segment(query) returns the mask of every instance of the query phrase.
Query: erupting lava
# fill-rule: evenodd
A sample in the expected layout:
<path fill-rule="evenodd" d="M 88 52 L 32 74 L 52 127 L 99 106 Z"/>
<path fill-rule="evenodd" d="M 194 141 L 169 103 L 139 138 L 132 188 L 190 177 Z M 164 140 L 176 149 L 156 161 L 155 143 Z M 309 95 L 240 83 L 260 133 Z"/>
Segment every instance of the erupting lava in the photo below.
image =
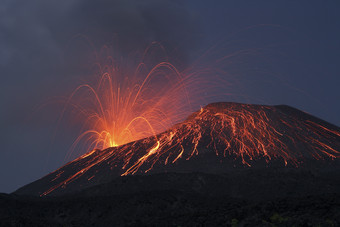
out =
<path fill-rule="evenodd" d="M 188 87 L 195 84 L 194 73 L 186 72 L 180 72 L 170 63 L 166 61 L 166 57 L 162 57 L 156 56 L 159 58 L 156 64 L 151 61 L 146 60 L 138 63 L 136 67 L 130 67 L 123 64 L 117 64 L 117 60 L 111 57 L 106 57 L 106 64 L 98 64 L 100 80 L 96 87 L 89 84 L 84 84 L 80 86 L 73 92 L 69 98 L 65 108 L 71 106 L 75 108 L 80 115 L 78 118 L 83 126 L 83 133 L 77 138 L 72 147 L 71 151 L 74 151 L 77 145 L 86 143 L 87 151 L 95 149 L 104 149 L 110 147 L 114 147 L 151 136 L 156 136 L 157 134 L 166 130 L 173 125 L 181 121 L 192 112 L 190 100 L 194 100 L 189 97 L 192 93 L 188 92 Z M 151 47 L 145 53 L 146 58 Z"/>
<path fill-rule="evenodd" d="M 163 47 L 157 43 L 153 43 L 144 53 L 139 63 L 124 62 L 120 59 L 105 55 L 102 60 L 98 56 L 100 63 L 97 64 L 99 81 L 97 85 L 85 84 L 78 86 L 67 100 L 62 116 L 64 115 L 67 108 L 73 107 L 79 115 L 77 119 L 82 127 L 82 132 L 72 145 L 69 157 L 79 144 L 86 148 L 78 149 L 83 154 L 94 149 L 102 150 L 111 147 L 115 147 L 153 135 L 157 141 L 157 134 L 165 131 L 175 124 L 182 121 L 198 107 L 205 102 L 205 98 L 221 96 L 225 97 L 225 93 L 216 94 L 215 89 L 225 89 L 231 87 L 231 82 L 225 80 L 217 75 L 226 73 L 218 65 L 234 56 L 232 55 L 225 57 L 217 63 L 207 66 L 203 63 L 196 62 L 184 70 L 180 71 L 170 63 Z"/>
<path fill-rule="evenodd" d="M 133 141 L 156 134 L 172 125 L 181 116 L 182 106 L 185 101 L 180 98 L 185 96 L 186 92 L 182 82 L 181 74 L 170 63 L 162 62 L 153 67 L 141 83 L 137 83 L 129 76 L 123 75 L 124 79 L 121 85 L 120 72 L 115 68 L 107 67 L 96 89 L 89 84 L 85 84 L 78 87 L 72 95 L 72 97 L 82 89 L 85 89 L 92 94 L 94 108 L 88 108 L 85 104 L 76 106 L 87 118 L 86 124 L 91 128 L 85 131 L 77 140 L 77 142 L 85 137 L 91 142 L 89 147 L 101 149 L 118 146 Z M 165 83 L 169 86 L 163 86 L 158 83 L 158 87 L 153 87 L 149 85 L 153 77 L 157 77 L 157 80 L 165 80 L 161 83 Z M 144 69 L 142 64 L 136 69 L 138 74 Z"/>

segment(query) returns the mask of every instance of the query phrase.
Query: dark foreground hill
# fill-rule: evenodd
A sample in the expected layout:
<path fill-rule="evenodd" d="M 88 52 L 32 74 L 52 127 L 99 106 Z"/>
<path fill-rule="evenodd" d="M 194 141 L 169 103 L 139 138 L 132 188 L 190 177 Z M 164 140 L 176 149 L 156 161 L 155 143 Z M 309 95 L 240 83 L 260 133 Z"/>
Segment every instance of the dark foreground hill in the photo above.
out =
<path fill-rule="evenodd" d="M 170 173 L 141 176 L 132 176 L 122 177 L 106 184 L 99 185 L 65 196 L 34 197 L 13 195 L 0 195 L 0 220 L 1 226 L 340 226 L 340 200 L 338 176 L 333 176 L 327 173 L 323 175 L 303 171 L 298 174 L 290 171 L 272 173 L 264 171 L 258 171 L 252 172 L 248 170 L 235 176 L 198 173 Z"/>
<path fill-rule="evenodd" d="M 340 225 L 340 203 L 339 194 L 335 194 L 312 196 L 307 196 L 296 198 L 288 198 L 256 203 L 225 197 L 204 197 L 200 195 L 174 191 L 162 191 L 164 192 L 143 193 L 119 196 L 80 198 L 66 198 L 58 199 L 50 198 L 43 200 L 0 195 L 0 220 L 1 226 L 45 226 L 171 226 L 324 226 L 334 227 Z"/>
<path fill-rule="evenodd" d="M 219 174 L 235 172 L 245 169 L 269 169 L 273 168 L 313 170 L 319 168 L 323 170 L 338 165 L 340 154 L 340 131 L 338 127 L 291 107 L 285 106 L 269 106 L 232 103 L 213 103 L 194 113 L 181 123 L 160 134 L 124 145 L 103 150 L 94 150 L 69 163 L 52 173 L 34 182 L 19 189 L 14 193 L 24 195 L 61 195 L 81 190 L 96 185 L 107 183 L 121 176 L 174 172 L 181 173 L 201 172 Z"/>

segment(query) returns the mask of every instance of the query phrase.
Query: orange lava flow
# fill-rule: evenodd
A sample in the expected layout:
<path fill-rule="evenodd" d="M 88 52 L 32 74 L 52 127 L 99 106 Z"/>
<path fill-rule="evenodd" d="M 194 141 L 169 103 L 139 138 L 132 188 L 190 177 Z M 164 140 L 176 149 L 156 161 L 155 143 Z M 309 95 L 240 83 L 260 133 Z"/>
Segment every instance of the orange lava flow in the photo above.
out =
<path fill-rule="evenodd" d="M 309 160 L 335 159 L 340 157 L 340 151 L 338 150 L 340 146 L 340 138 L 339 131 L 329 129 L 321 125 L 309 120 L 303 121 L 296 119 L 288 115 L 284 114 L 272 107 L 241 104 L 228 104 L 224 108 L 213 106 L 209 106 L 190 116 L 190 118 L 181 124 L 174 127 L 169 131 L 161 134 L 156 142 L 158 144 L 153 147 L 144 155 L 140 158 L 134 161 L 134 152 L 126 152 L 124 146 L 120 149 L 125 152 L 119 152 L 122 156 L 117 159 L 124 157 L 126 170 L 122 175 L 134 174 L 138 172 L 143 164 L 147 162 L 146 166 L 140 171 L 145 172 L 150 171 L 156 163 L 164 162 L 164 166 L 169 162 L 175 163 L 179 158 L 188 160 L 195 156 L 208 151 L 214 151 L 214 153 L 222 158 L 227 158 L 240 159 L 244 165 L 251 166 L 253 160 L 263 159 L 268 163 L 272 160 L 281 160 L 285 165 L 290 164 L 297 167 L 299 164 Z"/>

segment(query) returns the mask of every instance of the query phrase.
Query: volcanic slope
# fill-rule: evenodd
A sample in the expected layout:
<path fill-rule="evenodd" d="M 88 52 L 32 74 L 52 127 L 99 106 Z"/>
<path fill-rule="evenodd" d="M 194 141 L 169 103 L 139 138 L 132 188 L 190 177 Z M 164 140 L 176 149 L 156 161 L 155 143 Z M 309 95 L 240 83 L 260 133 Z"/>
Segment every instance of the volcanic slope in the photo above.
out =
<path fill-rule="evenodd" d="M 60 195 L 75 192 L 96 185 L 108 183 L 120 176 L 170 172 L 187 173 L 197 172 L 219 174 L 255 169 L 308 169 L 338 167 L 340 155 L 340 128 L 299 110 L 285 105 L 271 106 L 231 103 L 212 103 L 189 116 L 185 121 L 174 126 L 163 133 L 117 147 L 108 148 L 104 150 L 95 150 L 83 155 L 44 177 L 17 190 L 14 194 L 41 195 Z"/>

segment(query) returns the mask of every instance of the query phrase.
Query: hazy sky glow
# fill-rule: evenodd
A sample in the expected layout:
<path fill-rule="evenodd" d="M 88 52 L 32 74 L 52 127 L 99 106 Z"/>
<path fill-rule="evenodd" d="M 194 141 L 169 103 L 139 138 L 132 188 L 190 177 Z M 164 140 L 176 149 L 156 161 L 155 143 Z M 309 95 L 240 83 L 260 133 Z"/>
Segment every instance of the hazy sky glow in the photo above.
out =
<path fill-rule="evenodd" d="M 1 77 L 0 102 L 0 140 L 1 144 L 0 159 L 0 192 L 10 192 L 49 173 L 65 163 L 64 158 L 78 131 L 66 121 L 54 136 L 57 121 L 62 105 L 52 105 L 48 100 L 53 97 L 68 95 L 80 82 L 91 81 L 91 67 L 94 49 L 98 51 L 103 45 L 110 45 L 117 55 L 128 56 L 142 50 L 153 41 L 160 41 L 169 52 L 170 56 L 180 69 L 188 66 L 206 50 L 217 44 L 218 55 L 223 56 L 243 50 L 254 50 L 251 54 L 240 54 L 240 58 L 233 63 L 229 62 L 226 68 L 241 85 L 242 95 L 207 101 L 231 101 L 267 104 L 289 104 L 339 126 L 340 117 L 340 71 L 339 66 L 340 54 L 340 4 L 336 1 L 255 1 L 247 4 L 236 1 L 204 1 L 197 0 L 187 1 L 154 0 L 138 1 L 103 1 L 78 0 L 66 1 L 45 1 L 41 0 L 29 1 L 5 0 L 0 2 L 0 73 Z M 206 62 L 215 61 L 211 55 Z M 43 107 L 38 108 L 42 103 L 49 103 Z"/>

